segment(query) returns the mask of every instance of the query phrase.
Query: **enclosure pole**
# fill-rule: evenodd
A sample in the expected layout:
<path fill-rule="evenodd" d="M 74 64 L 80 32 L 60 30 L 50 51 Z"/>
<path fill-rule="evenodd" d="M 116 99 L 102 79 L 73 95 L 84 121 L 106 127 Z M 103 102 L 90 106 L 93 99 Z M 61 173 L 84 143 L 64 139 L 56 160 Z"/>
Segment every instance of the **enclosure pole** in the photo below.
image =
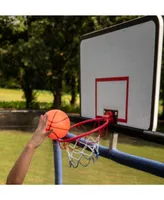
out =
<path fill-rule="evenodd" d="M 53 143 L 54 160 L 54 174 L 55 178 L 54 181 L 55 179 L 55 184 L 59 185 L 62 184 L 62 152 L 59 144 L 58 141 L 54 140 Z"/>
<path fill-rule="evenodd" d="M 118 133 L 113 132 L 115 133 L 110 133 L 110 138 L 109 149 L 114 149 L 112 148 L 117 149 L 118 135 Z"/>

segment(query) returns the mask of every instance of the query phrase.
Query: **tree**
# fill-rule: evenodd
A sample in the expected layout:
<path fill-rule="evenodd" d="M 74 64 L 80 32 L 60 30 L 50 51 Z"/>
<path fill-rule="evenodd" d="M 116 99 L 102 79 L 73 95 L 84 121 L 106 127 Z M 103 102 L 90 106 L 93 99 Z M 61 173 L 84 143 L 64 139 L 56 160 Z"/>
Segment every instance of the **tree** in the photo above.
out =
<path fill-rule="evenodd" d="M 7 77 L 7 78 L 12 77 L 17 77 L 17 80 L 23 90 L 26 101 L 26 108 L 28 109 L 32 108 L 32 103 L 35 98 L 35 94 L 33 90 L 35 89 L 38 81 L 42 76 L 42 82 L 46 76 L 46 66 L 48 65 L 47 58 L 47 54 L 45 48 L 44 41 L 39 37 L 38 37 L 40 29 L 37 29 L 39 25 L 36 20 L 32 22 L 31 18 L 25 17 L 15 17 L 14 20 L 15 20 L 11 27 L 12 33 L 10 38 L 6 46 L 6 51 L 2 54 L 1 63 L 2 63 L 1 68 L 3 72 L 3 75 Z"/>
<path fill-rule="evenodd" d="M 72 17 L 64 16 L 62 17 L 47 17 L 45 23 L 45 31 L 43 35 L 43 37 L 49 53 L 51 66 L 50 68 L 49 79 L 49 88 L 51 91 L 54 97 L 53 106 L 55 108 L 59 108 L 61 104 L 61 96 L 63 84 L 63 81 L 68 80 L 68 79 L 73 80 L 72 83 L 74 83 L 74 74 L 73 72 L 75 72 L 73 65 L 76 65 L 75 64 L 77 60 L 76 59 L 72 59 L 72 57 L 76 58 L 78 53 L 77 51 L 77 47 L 79 40 L 77 37 L 78 32 L 77 26 L 79 27 L 80 26 L 76 23 L 79 22 L 79 17 Z"/>
<path fill-rule="evenodd" d="M 71 104 L 75 104 L 77 93 L 79 92 L 80 72 L 80 41 L 83 34 L 98 30 L 120 23 L 136 18 L 138 16 L 62 16 L 24 16 L 18 16 L 14 17 L 0 17 L 0 29 L 3 34 L 0 38 L 1 50 L 1 75 L 3 74 L 8 78 L 14 78 L 23 90 L 26 101 L 26 108 L 31 108 L 32 103 L 35 99 L 35 94 L 34 89 L 47 89 L 51 91 L 54 97 L 53 104 L 53 108 L 60 108 L 61 102 L 61 97 L 63 90 L 63 82 L 72 97 Z"/>

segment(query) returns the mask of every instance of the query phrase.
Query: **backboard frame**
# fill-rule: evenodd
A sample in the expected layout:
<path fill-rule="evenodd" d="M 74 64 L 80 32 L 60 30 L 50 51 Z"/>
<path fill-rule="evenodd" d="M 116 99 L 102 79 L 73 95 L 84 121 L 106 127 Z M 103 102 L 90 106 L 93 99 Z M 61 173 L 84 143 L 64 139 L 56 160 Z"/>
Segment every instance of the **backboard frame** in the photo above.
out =
<path fill-rule="evenodd" d="M 162 51 L 162 47 L 161 43 L 163 43 L 163 21 L 161 16 L 145 16 L 147 17 L 138 18 L 124 23 L 107 28 L 87 34 L 83 36 L 82 35 L 81 42 L 90 38 L 98 36 L 115 31 L 126 28 L 132 26 L 147 22 L 149 21 L 153 21 L 155 24 L 156 29 L 155 38 L 155 43 L 154 62 L 154 70 L 152 94 L 151 114 L 150 125 L 148 129 L 146 130 L 150 130 L 155 131 L 157 126 L 158 108 L 159 95 L 160 87 L 160 79 L 161 69 Z M 86 116 L 82 116 L 82 110 L 80 110 L 81 113 L 79 114 L 83 117 L 85 117 Z M 80 96 L 80 108 L 81 106 L 81 94 Z M 80 79 L 80 86 L 81 84 L 81 77 Z M 102 78 L 97 78 L 98 81 L 98 79 L 100 80 Z M 81 91 L 81 85 L 80 87 L 80 93 Z M 156 82 L 156 86 L 155 84 Z"/>

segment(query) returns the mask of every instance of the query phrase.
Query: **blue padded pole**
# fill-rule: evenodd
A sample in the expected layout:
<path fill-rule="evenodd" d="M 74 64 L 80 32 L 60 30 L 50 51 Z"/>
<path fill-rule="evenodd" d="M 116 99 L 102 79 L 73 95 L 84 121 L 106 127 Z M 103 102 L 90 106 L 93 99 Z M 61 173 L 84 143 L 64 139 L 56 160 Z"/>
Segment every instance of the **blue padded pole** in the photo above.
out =
<path fill-rule="evenodd" d="M 107 148 L 103 146 L 100 146 L 99 152 L 102 157 L 108 158 L 116 162 L 126 166 L 140 170 L 157 176 L 164 178 L 164 163 L 159 162 L 154 160 L 148 159 L 141 157 L 137 156 L 122 152 L 116 149 L 112 149 L 110 150 Z"/>
<path fill-rule="evenodd" d="M 99 155 L 106 158 L 110 159 L 116 162 L 126 166 L 140 170 L 154 175 L 164 178 L 164 163 L 141 157 L 137 156 L 122 152 L 116 149 L 110 149 L 106 147 L 102 146 L 100 146 L 99 151 Z M 70 138 L 74 137 L 76 135 L 69 133 L 68 136 Z M 84 141 L 83 139 L 80 140 Z"/>
<path fill-rule="evenodd" d="M 54 140 L 53 143 L 54 159 L 54 172 L 55 180 L 55 184 L 60 185 L 58 184 L 62 184 L 62 152 L 59 144 L 58 141 Z"/>

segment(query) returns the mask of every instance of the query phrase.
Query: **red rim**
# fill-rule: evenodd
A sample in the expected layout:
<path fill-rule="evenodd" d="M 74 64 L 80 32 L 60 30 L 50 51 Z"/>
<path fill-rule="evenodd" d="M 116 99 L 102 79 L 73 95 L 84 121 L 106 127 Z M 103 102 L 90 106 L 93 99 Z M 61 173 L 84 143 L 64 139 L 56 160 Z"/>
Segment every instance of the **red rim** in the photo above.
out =
<path fill-rule="evenodd" d="M 72 125 L 70 129 L 80 126 L 87 123 L 96 122 L 104 121 L 105 123 L 96 128 L 93 129 L 84 133 L 82 133 L 79 135 L 72 138 L 64 139 L 58 139 L 58 142 L 70 142 L 75 141 L 75 140 L 91 134 L 104 128 L 111 122 L 113 122 L 113 117 L 111 116 L 105 116 L 101 117 L 92 119 L 90 119 L 77 123 L 73 125 Z"/>

